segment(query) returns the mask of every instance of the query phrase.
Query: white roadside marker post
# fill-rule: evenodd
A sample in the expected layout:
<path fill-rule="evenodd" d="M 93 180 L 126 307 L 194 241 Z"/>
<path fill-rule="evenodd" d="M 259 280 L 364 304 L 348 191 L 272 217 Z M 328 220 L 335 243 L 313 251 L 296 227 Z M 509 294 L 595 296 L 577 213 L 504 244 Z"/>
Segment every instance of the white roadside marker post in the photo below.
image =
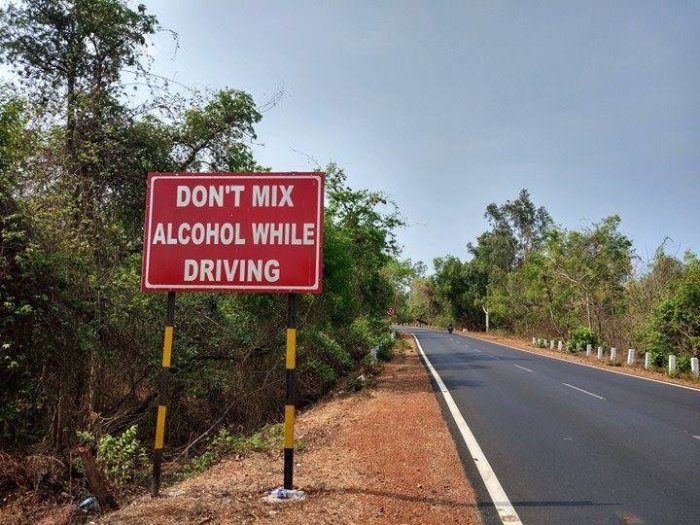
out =
<path fill-rule="evenodd" d="M 672 374 L 676 372 L 676 356 L 674 355 L 669 355 L 668 360 L 668 370 L 669 374 Z"/>
<path fill-rule="evenodd" d="M 697 357 L 693 357 L 692 359 L 691 357 L 691 374 L 695 377 L 699 377 L 700 375 L 700 363 L 698 358 Z"/>
<path fill-rule="evenodd" d="M 645 355 L 645 360 L 644 367 L 645 369 L 649 369 L 651 366 L 651 356 L 652 358 L 651 352 L 646 352 Z"/>
<path fill-rule="evenodd" d="M 554 348 L 554 340 L 550 340 L 550 350 L 553 350 Z"/>
<path fill-rule="evenodd" d="M 562 351 L 563 349 L 563 341 L 559 340 L 558 343 L 557 347 L 558 351 Z"/>
<path fill-rule="evenodd" d="M 635 349 L 628 349 L 627 364 L 629 366 L 633 366 L 635 362 Z"/>
<path fill-rule="evenodd" d="M 613 347 L 610 352 L 610 361 L 615 361 L 617 358 L 617 349 Z"/>
<path fill-rule="evenodd" d="M 604 355 L 603 347 L 601 346 L 599 346 L 598 349 L 597 359 L 600 360 L 602 360 Z"/>
<path fill-rule="evenodd" d="M 591 344 L 587 344 L 586 347 L 586 353 L 587 357 L 591 357 L 592 355 L 592 346 Z"/>

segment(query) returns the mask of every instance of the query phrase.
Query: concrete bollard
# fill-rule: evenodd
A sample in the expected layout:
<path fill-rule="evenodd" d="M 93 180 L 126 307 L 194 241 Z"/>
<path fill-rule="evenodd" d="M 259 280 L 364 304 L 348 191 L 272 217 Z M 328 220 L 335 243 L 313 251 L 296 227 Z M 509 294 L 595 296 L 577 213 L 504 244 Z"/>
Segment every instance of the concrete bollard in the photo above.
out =
<path fill-rule="evenodd" d="M 651 366 L 652 355 L 651 352 L 646 352 L 645 355 L 644 369 L 649 369 Z"/>
<path fill-rule="evenodd" d="M 586 347 L 586 353 L 587 357 L 591 357 L 592 355 L 592 346 L 591 344 L 587 344 Z"/>
<path fill-rule="evenodd" d="M 550 340 L 550 350 L 553 350 L 554 348 L 554 340 Z"/>
<path fill-rule="evenodd" d="M 696 357 L 692 357 L 690 363 L 691 361 L 691 374 L 695 377 L 699 377 L 700 375 L 700 363 L 698 358 Z"/>
<path fill-rule="evenodd" d="M 532 339 L 532 345 L 535 346 L 536 346 L 536 339 L 534 336 Z"/>
<path fill-rule="evenodd" d="M 635 362 L 635 349 L 628 349 L 627 364 L 629 366 L 633 366 Z"/>
<path fill-rule="evenodd" d="M 617 360 L 617 349 L 613 347 L 610 351 L 610 361 L 614 361 Z"/>
<path fill-rule="evenodd" d="M 557 350 L 562 351 L 563 349 L 563 341 L 559 340 L 557 346 Z"/>
<path fill-rule="evenodd" d="M 599 346 L 597 350 L 597 358 L 598 360 L 602 360 L 604 355 L 603 347 L 601 346 Z"/>
<path fill-rule="evenodd" d="M 676 356 L 674 355 L 669 355 L 668 360 L 668 370 L 669 374 L 672 374 L 676 372 L 677 367 Z"/>

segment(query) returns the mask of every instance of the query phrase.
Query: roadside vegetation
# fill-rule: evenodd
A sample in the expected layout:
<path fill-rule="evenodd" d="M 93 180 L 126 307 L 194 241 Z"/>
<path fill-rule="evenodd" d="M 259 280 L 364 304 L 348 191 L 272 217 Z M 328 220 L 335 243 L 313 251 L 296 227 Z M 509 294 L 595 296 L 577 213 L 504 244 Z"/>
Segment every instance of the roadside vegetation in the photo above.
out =
<path fill-rule="evenodd" d="M 146 173 L 153 171 L 264 171 L 252 153 L 256 125 L 279 100 L 256 102 L 247 92 L 232 88 L 198 91 L 173 84 L 149 73 L 148 38 L 162 29 L 154 15 L 123 0 L 65 1 L 11 2 L 0 9 L 0 61 L 11 73 L 0 87 L 0 493 L 29 488 L 39 498 L 69 490 L 80 495 L 84 481 L 75 450 L 81 444 L 94 448 L 99 465 L 116 485 L 146 486 L 145 466 L 153 432 L 165 308 L 165 295 L 140 293 L 140 281 Z M 177 299 L 172 377 L 169 399 L 166 463 L 178 457 L 196 472 L 220 453 L 254 449 L 269 442 L 283 413 L 286 297 L 270 295 L 182 294 Z M 378 348 L 380 356 L 388 356 L 392 346 L 386 312 L 407 285 L 413 266 L 400 260 L 394 232 L 403 224 L 395 204 L 382 192 L 351 188 L 342 167 L 327 165 L 323 295 L 299 297 L 299 313 L 297 402 L 300 406 L 313 402 L 347 376 L 358 371 L 371 348 Z"/>
<path fill-rule="evenodd" d="M 514 200 L 488 206 L 484 212 L 490 228 L 468 245 L 464 260 L 451 255 L 434 260 L 435 273 L 427 277 L 423 271 L 410 282 L 410 291 L 402 296 L 397 312 L 399 322 L 416 322 L 445 326 L 449 320 L 471 330 L 484 330 L 487 312 L 491 331 L 496 333 L 565 340 L 569 349 L 584 348 L 589 344 L 622 349 L 631 348 L 652 353 L 656 367 L 667 367 L 669 354 L 677 355 L 679 371 L 690 371 L 690 358 L 700 356 L 700 261 L 694 253 L 687 253 L 681 258 L 666 253 L 662 243 L 650 262 L 643 262 L 635 252 L 632 241 L 620 231 L 621 218 L 617 216 L 606 217 L 582 230 L 568 230 L 557 225 L 545 207 L 535 206 L 527 190 L 522 190 Z"/>

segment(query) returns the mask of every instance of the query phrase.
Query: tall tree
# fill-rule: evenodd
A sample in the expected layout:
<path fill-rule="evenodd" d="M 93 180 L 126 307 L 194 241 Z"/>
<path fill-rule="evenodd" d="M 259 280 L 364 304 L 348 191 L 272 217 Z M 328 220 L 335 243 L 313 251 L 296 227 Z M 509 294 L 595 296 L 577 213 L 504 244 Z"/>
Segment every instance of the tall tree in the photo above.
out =
<path fill-rule="evenodd" d="M 549 292 L 552 301 L 564 301 L 560 309 L 571 319 L 582 319 L 588 328 L 600 335 L 609 335 L 604 332 L 604 320 L 615 314 L 621 313 L 624 308 L 624 287 L 631 276 L 633 251 L 631 241 L 619 231 L 620 217 L 610 216 L 582 232 L 558 230 L 553 231 L 549 237 L 546 248 L 547 259 L 545 273 L 545 278 Z"/>
<path fill-rule="evenodd" d="M 491 226 L 493 235 L 504 238 L 504 244 L 509 245 L 512 250 L 512 259 L 511 264 L 520 264 L 532 250 L 538 249 L 544 241 L 548 230 L 552 225 L 552 220 L 550 215 L 544 207 L 536 207 L 532 201 L 529 192 L 523 188 L 516 199 L 499 206 L 494 203 L 489 204 L 486 209 L 485 216 Z"/>
<path fill-rule="evenodd" d="M 49 108 L 51 114 L 63 120 L 65 178 L 73 189 L 83 220 L 94 212 L 102 187 L 99 152 L 111 130 L 119 127 L 114 120 L 121 113 L 118 99 L 124 88 L 120 81 L 126 67 L 138 74 L 145 71 L 142 58 L 147 35 L 154 33 L 158 27 L 155 17 L 147 14 L 143 4 L 133 11 L 123 0 L 31 0 L 20 4 L 12 3 L 0 11 L 0 55 L 10 63 L 24 80 L 24 84 L 33 100 Z"/>
<path fill-rule="evenodd" d="M 523 265 L 530 254 L 541 247 L 552 225 L 552 219 L 544 207 L 536 207 L 532 201 L 529 192 L 523 188 L 515 200 L 499 205 L 492 203 L 488 205 L 484 216 L 488 221 L 490 229 L 478 237 L 476 244 L 469 243 L 467 247 L 473 258 L 472 263 L 475 268 L 477 276 L 485 275 L 487 283 L 485 287 L 480 287 L 484 293 L 476 298 L 476 304 L 483 309 L 486 318 L 494 314 L 498 317 L 499 311 L 507 311 L 503 299 L 508 297 L 507 285 L 510 273 Z"/>

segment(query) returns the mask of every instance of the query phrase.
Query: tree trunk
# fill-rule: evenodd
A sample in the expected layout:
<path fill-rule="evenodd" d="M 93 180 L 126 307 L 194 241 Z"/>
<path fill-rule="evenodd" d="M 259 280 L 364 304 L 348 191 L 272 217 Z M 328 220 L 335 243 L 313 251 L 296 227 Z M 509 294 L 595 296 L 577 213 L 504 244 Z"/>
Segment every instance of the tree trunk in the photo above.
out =
<path fill-rule="evenodd" d="M 590 300 L 588 292 L 585 293 L 585 298 L 587 315 L 588 327 L 591 332 L 592 330 L 592 322 L 591 313 Z"/>
<path fill-rule="evenodd" d="M 64 399 L 63 389 L 59 387 L 59 389 L 51 426 L 51 438 L 52 444 L 55 450 L 61 450 L 63 443 L 63 422 L 62 418 L 63 412 L 63 397 Z"/>
<path fill-rule="evenodd" d="M 102 473 L 97 466 L 93 454 L 88 446 L 80 446 L 78 451 L 83 463 L 87 480 L 90 488 L 100 504 L 101 509 L 117 510 L 119 506 L 116 500 L 110 491 Z"/>

